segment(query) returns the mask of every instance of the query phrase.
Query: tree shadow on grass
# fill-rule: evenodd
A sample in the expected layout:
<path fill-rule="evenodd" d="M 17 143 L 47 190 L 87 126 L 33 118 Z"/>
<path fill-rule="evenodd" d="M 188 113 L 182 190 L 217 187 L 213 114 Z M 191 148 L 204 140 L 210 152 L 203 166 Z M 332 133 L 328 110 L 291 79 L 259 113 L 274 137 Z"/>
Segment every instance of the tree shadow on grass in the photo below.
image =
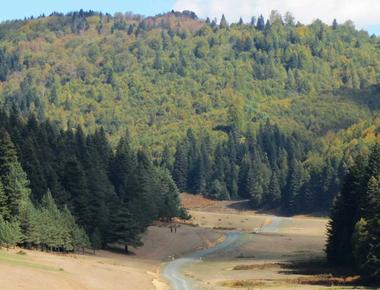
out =
<path fill-rule="evenodd" d="M 314 259 L 316 260 L 302 261 L 291 261 L 281 264 L 281 269 L 279 273 L 287 275 L 296 275 L 296 277 L 291 277 L 283 280 L 289 283 L 294 284 L 309 285 L 326 286 L 330 287 L 337 286 L 342 286 L 365 287 L 369 289 L 379 289 L 380 283 L 363 277 L 352 269 L 345 267 L 330 266 L 324 259 Z"/>
<path fill-rule="evenodd" d="M 134 256 L 137 254 L 135 253 L 134 253 L 132 249 L 129 249 L 128 253 L 125 252 L 124 246 L 117 245 L 113 245 L 107 245 L 106 250 L 113 253 L 118 254 L 120 254 L 130 256 Z"/>

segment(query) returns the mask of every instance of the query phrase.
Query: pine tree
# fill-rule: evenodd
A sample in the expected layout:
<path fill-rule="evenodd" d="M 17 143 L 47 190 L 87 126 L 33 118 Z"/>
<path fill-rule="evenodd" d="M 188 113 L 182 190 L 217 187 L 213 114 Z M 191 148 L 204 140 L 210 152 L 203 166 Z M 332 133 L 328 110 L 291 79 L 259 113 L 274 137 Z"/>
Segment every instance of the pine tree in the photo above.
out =
<path fill-rule="evenodd" d="M 88 207 L 89 195 L 87 184 L 84 171 L 79 162 L 75 159 L 71 159 L 65 163 L 64 171 L 63 182 L 65 189 L 70 195 L 70 207 L 74 213 L 78 220 L 79 224 L 84 226 L 90 224 L 91 218 Z"/>
<path fill-rule="evenodd" d="M 170 152 L 169 146 L 167 145 L 165 145 L 162 155 L 161 159 L 160 164 L 161 167 L 165 168 L 171 172 L 172 170 L 173 164 L 172 160 L 172 156 Z"/>
<path fill-rule="evenodd" d="M 260 31 L 264 31 L 265 27 L 265 21 L 263 15 L 260 15 L 257 21 L 256 28 Z"/>
<path fill-rule="evenodd" d="M 158 190 L 161 196 L 160 200 L 159 213 L 159 217 L 168 220 L 170 220 L 175 217 L 178 216 L 180 208 L 179 191 L 176 185 L 170 175 L 169 171 L 166 169 L 158 169 L 158 183 L 159 187 Z"/>
<path fill-rule="evenodd" d="M 200 158 L 199 162 L 201 162 L 202 169 L 203 173 L 203 178 L 202 182 L 204 181 L 205 184 L 202 184 L 200 189 L 201 193 L 206 192 L 208 182 L 209 182 L 212 169 L 212 163 L 210 159 L 211 157 L 210 140 L 209 136 L 206 136 L 201 139 L 200 150 Z"/>
<path fill-rule="evenodd" d="M 263 190 L 261 186 L 257 177 L 257 171 L 256 173 L 252 164 L 251 164 L 248 169 L 245 185 L 246 194 L 249 196 L 252 207 L 257 208 L 261 205 Z"/>
<path fill-rule="evenodd" d="M 129 253 L 128 246 L 133 246 L 135 247 L 143 245 L 140 238 L 140 230 L 138 225 L 136 221 L 135 221 L 125 205 L 120 203 L 113 209 L 110 222 L 111 228 L 109 235 L 109 242 L 123 244 L 125 248 L 125 253 Z"/>
<path fill-rule="evenodd" d="M 5 217 L 9 217 L 10 215 L 9 207 L 8 206 L 7 202 L 7 198 L 4 187 L 0 179 L 0 216 Z"/>
<path fill-rule="evenodd" d="M 202 165 L 199 158 L 199 154 L 197 142 L 193 132 L 190 128 L 187 132 L 187 184 L 186 189 L 194 193 L 199 193 L 200 188 L 196 185 L 200 183 L 200 179 L 203 172 L 198 172 L 199 170 L 203 170 Z"/>
<path fill-rule="evenodd" d="M 132 214 L 141 230 L 144 231 L 154 220 L 158 218 L 159 206 L 159 195 L 156 194 L 156 191 L 159 186 L 157 172 L 150 159 L 144 151 L 140 150 L 137 155 L 138 164 L 131 185 L 131 191 L 133 195 L 130 201 L 129 210 Z"/>
<path fill-rule="evenodd" d="M 44 219 L 44 234 L 40 236 L 42 236 L 42 242 L 51 250 L 54 248 L 60 247 L 64 245 L 65 239 L 69 234 L 63 224 L 60 212 L 58 208 L 55 203 L 50 191 L 48 191 L 44 196 L 41 201 L 42 211 L 42 215 Z"/>
<path fill-rule="evenodd" d="M 190 188 L 189 188 L 192 193 L 200 193 L 205 192 L 206 184 L 205 173 L 205 169 L 202 157 L 200 156 L 199 156 L 195 164 L 191 173 L 190 177 L 189 177 L 191 181 L 190 184 Z"/>
<path fill-rule="evenodd" d="M 281 199 L 281 191 L 280 186 L 278 180 L 277 174 L 275 170 L 273 170 L 272 173 L 268 189 L 264 192 L 263 198 L 263 202 L 267 207 L 271 207 L 271 208 L 279 206 Z"/>
<path fill-rule="evenodd" d="M 223 14 L 221 18 L 219 27 L 222 29 L 228 28 L 228 24 L 224 14 Z"/>
<path fill-rule="evenodd" d="M 370 154 L 368 161 L 368 163 L 365 176 L 366 181 L 369 181 L 371 177 L 377 177 L 380 173 L 380 144 L 378 143 L 376 143 L 373 147 Z"/>
<path fill-rule="evenodd" d="M 251 165 L 251 161 L 249 156 L 245 155 L 242 160 L 241 163 L 239 174 L 238 183 L 238 193 L 241 198 L 248 198 L 250 197 L 248 192 L 246 188 L 247 188 L 246 181 L 247 181 L 248 171 Z"/>
<path fill-rule="evenodd" d="M 13 216 L 17 216 L 22 202 L 27 200 L 30 194 L 29 183 L 26 174 L 23 170 L 18 160 L 16 151 L 14 146 L 8 134 L 5 130 L 1 129 L 0 132 L 0 179 L 3 185 L 5 194 L 7 198 L 8 211 L 4 211 L 10 213 L 10 215 L 2 217 L 6 220 L 8 220 Z"/>
<path fill-rule="evenodd" d="M 133 176 L 136 169 L 137 163 L 135 152 L 133 151 L 131 146 L 131 142 L 128 131 L 125 136 L 121 138 L 116 149 L 116 153 L 111 162 L 110 169 L 110 178 L 115 188 L 116 192 L 122 199 L 126 201 L 130 199 L 133 193 L 130 189 L 130 183 L 132 183 Z"/>
<path fill-rule="evenodd" d="M 20 212 L 19 218 L 21 231 L 23 235 L 23 242 L 26 247 L 30 248 L 31 245 L 39 245 L 41 241 L 40 232 L 40 227 L 44 225 L 39 224 L 38 214 L 39 214 L 38 210 L 34 206 L 30 200 L 22 206 Z"/>
<path fill-rule="evenodd" d="M 215 179 L 212 183 L 207 193 L 207 197 L 212 198 L 210 199 L 225 200 L 229 200 L 230 198 L 226 185 L 224 182 L 217 179 Z"/>
<path fill-rule="evenodd" d="M 16 221 L 5 221 L 0 215 L 0 246 L 4 246 L 7 248 L 14 246 L 21 242 L 22 238 L 22 234 L 19 225 L 20 224 Z"/>
<path fill-rule="evenodd" d="M 187 187 L 187 180 L 188 166 L 187 153 L 186 146 L 183 144 L 178 143 L 176 148 L 175 159 L 173 167 L 172 175 L 175 182 L 179 190 L 182 192 L 186 191 Z"/>
<path fill-rule="evenodd" d="M 31 138 L 27 138 L 22 145 L 22 160 L 23 168 L 26 172 L 30 183 L 30 187 L 32 194 L 31 196 L 33 200 L 39 202 L 47 190 L 47 185 L 41 164 L 37 157 L 36 150 Z"/>
<path fill-rule="evenodd" d="M 290 162 L 288 178 L 287 183 L 285 190 L 282 195 L 281 200 L 281 206 L 283 211 L 288 214 L 293 214 L 296 210 L 296 206 L 295 201 L 300 193 L 301 186 L 302 182 L 302 165 L 298 161 L 293 158 Z"/>
<path fill-rule="evenodd" d="M 335 264 L 349 264 L 353 262 L 352 239 L 355 226 L 359 219 L 360 195 L 359 193 L 365 188 L 365 184 L 363 187 L 363 179 L 365 172 L 365 162 L 363 158 L 357 158 L 355 165 L 350 168 L 340 194 L 336 198 L 332 207 L 330 216 L 330 220 L 328 224 L 328 229 L 326 251 L 328 262 Z"/>
<path fill-rule="evenodd" d="M 94 250 L 95 249 L 101 249 L 103 246 L 102 236 L 98 228 L 95 228 L 95 229 L 92 234 L 90 240 L 91 240 L 91 244 Z"/>
<path fill-rule="evenodd" d="M 362 238 L 365 242 L 361 247 L 363 251 L 360 252 L 358 256 L 362 257 L 365 252 L 366 260 L 359 264 L 359 266 L 365 274 L 369 275 L 371 278 L 378 279 L 380 278 L 380 210 L 380 188 L 378 180 L 373 176 L 370 180 L 368 187 L 368 201 L 368 205 L 365 211 L 365 219 L 367 222 L 364 226 L 364 235 L 362 232 Z"/>

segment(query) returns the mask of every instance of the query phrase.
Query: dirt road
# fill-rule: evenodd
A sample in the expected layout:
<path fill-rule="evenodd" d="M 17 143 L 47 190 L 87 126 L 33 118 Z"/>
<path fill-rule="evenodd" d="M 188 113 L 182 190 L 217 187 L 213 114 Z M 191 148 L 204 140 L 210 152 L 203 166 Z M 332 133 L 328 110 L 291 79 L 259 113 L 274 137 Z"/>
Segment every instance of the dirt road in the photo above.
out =
<path fill-rule="evenodd" d="M 183 274 L 182 270 L 185 265 L 193 263 L 201 263 L 203 258 L 211 254 L 216 254 L 220 251 L 227 250 L 234 247 L 235 242 L 241 237 L 241 233 L 236 231 L 234 232 L 226 232 L 226 239 L 221 243 L 211 248 L 206 249 L 192 253 L 186 256 L 172 261 L 167 264 L 163 272 L 164 277 L 170 281 L 171 286 L 173 290 L 191 290 L 196 288 L 192 283 L 191 279 Z M 271 216 L 271 223 L 265 225 L 257 231 L 268 233 L 277 232 L 281 223 L 284 218 L 275 216 Z"/>
<path fill-rule="evenodd" d="M 165 268 L 163 273 L 165 278 L 169 280 L 173 290 L 189 290 L 194 288 L 188 278 L 182 274 L 181 270 L 184 265 L 191 263 L 196 263 L 201 262 L 203 258 L 211 254 L 231 247 L 234 242 L 239 238 L 240 234 L 239 232 L 230 232 L 226 234 L 226 239 L 222 243 L 218 244 L 214 247 L 205 249 L 200 251 L 197 251 L 186 256 L 172 261 L 167 264 Z"/>

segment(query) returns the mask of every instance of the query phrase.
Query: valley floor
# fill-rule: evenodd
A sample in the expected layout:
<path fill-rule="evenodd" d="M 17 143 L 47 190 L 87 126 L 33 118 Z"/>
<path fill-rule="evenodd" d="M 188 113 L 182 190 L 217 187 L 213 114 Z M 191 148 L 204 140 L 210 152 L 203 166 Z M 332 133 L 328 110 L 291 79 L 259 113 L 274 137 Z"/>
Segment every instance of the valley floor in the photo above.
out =
<path fill-rule="evenodd" d="M 336 273 L 322 264 L 326 219 L 306 217 L 278 218 L 268 214 L 261 214 L 248 210 L 243 202 L 221 202 L 209 201 L 199 197 L 183 195 L 184 205 L 188 207 L 192 216 L 191 225 L 180 225 L 176 233 L 163 225 L 151 226 L 144 237 L 144 246 L 138 249 L 133 249 L 134 254 L 127 256 L 118 252 L 97 251 L 95 255 L 62 255 L 22 250 L 0 250 L 0 289 L 9 290 L 17 289 L 40 290 L 50 289 L 63 290 L 117 290 L 122 289 L 139 290 L 166 290 L 170 289 L 169 282 L 163 276 L 166 266 L 175 259 L 221 243 L 229 232 L 237 233 L 237 238 L 229 245 L 202 258 L 197 262 L 184 263 L 179 272 L 193 289 L 259 289 L 263 288 L 276 289 L 320 289 L 334 285 L 350 284 L 356 278 L 344 273 Z M 350 286 L 335 286 L 334 289 L 350 288 Z"/>

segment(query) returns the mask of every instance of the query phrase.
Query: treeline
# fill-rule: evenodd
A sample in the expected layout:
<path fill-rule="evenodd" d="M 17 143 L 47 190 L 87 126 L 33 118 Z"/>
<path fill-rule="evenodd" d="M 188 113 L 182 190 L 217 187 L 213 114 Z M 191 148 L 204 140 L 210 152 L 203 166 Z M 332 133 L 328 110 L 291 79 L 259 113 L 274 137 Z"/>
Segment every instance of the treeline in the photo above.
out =
<path fill-rule="evenodd" d="M 330 221 L 328 225 L 328 239 L 326 249 L 328 261 L 334 264 L 345 265 L 351 267 L 354 265 L 364 276 L 379 280 L 380 278 L 380 168 L 380 144 L 376 143 L 369 154 L 363 154 L 358 156 L 353 164 L 350 168 L 340 194 L 337 196 L 332 209 Z"/>
<path fill-rule="evenodd" d="M 140 235 L 155 219 L 169 219 L 183 213 L 179 206 L 178 190 L 171 178 L 170 173 L 165 169 L 154 166 L 149 157 L 142 148 L 136 152 L 131 146 L 128 134 L 121 138 L 116 150 L 112 150 L 102 129 L 97 130 L 94 134 L 85 135 L 80 127 L 75 130 L 63 131 L 48 121 L 40 123 L 32 116 L 24 122 L 14 110 L 10 116 L 4 112 L 0 113 L 1 134 L 0 143 L 0 174 L 2 185 L 0 189 L 0 204 L 1 226 L 4 243 L 46 247 L 52 249 L 70 251 L 77 247 L 92 246 L 98 249 L 112 243 L 117 243 L 136 246 L 141 244 Z M 15 236 L 9 237 L 11 231 Z"/>
<path fill-rule="evenodd" d="M 188 130 L 186 139 L 178 143 L 173 159 L 167 147 L 163 154 L 161 164 L 171 170 L 173 178 L 180 190 L 195 193 L 201 193 L 208 197 L 215 199 L 236 199 L 241 198 L 250 199 L 253 207 L 258 208 L 281 208 L 284 213 L 291 214 L 302 212 L 323 211 L 328 211 L 332 200 L 339 187 L 339 181 L 333 179 L 336 174 L 345 174 L 327 164 L 316 171 L 304 165 L 307 155 L 313 147 L 310 141 L 306 140 L 295 132 L 289 133 L 282 132 L 277 126 L 267 122 L 260 126 L 256 133 L 251 129 L 241 133 L 235 126 L 228 126 L 223 129 L 227 131 L 228 139 L 222 142 L 213 142 L 206 132 L 197 139 L 192 130 Z"/>
<path fill-rule="evenodd" d="M 77 225 L 73 216 L 67 207 L 59 210 L 49 191 L 45 194 L 40 203 L 36 206 L 31 202 L 30 185 L 28 178 L 19 161 L 15 147 L 9 135 L 3 127 L 0 130 L 0 245 L 7 247 L 17 245 L 21 245 L 27 247 L 39 247 L 43 249 L 66 251 L 72 251 L 78 248 L 82 248 L 90 245 L 88 238 L 83 228 Z"/>

